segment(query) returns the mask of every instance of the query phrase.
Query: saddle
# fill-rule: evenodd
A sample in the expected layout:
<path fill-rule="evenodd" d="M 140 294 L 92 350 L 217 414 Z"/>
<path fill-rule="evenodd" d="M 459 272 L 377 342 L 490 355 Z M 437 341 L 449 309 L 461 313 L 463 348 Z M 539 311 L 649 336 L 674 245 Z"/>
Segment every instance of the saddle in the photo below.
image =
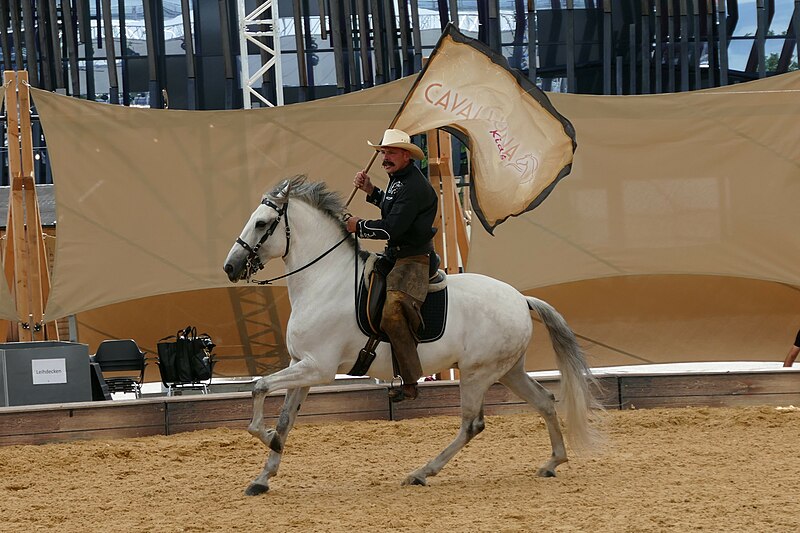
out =
<path fill-rule="evenodd" d="M 381 316 L 386 297 L 386 277 L 394 265 L 385 257 L 371 254 L 365 263 L 364 273 L 359 288 L 357 307 L 357 322 L 362 332 L 370 338 L 365 348 L 361 350 L 359 357 L 349 375 L 360 376 L 366 374 L 375 356 L 374 349 L 380 341 L 389 342 L 388 336 L 380 329 Z M 418 342 L 423 343 L 433 342 L 440 339 L 445 332 L 447 309 L 447 286 L 445 273 L 439 269 L 440 261 L 438 254 L 431 253 L 428 293 L 421 309 L 423 324 L 421 330 L 417 332 Z"/>

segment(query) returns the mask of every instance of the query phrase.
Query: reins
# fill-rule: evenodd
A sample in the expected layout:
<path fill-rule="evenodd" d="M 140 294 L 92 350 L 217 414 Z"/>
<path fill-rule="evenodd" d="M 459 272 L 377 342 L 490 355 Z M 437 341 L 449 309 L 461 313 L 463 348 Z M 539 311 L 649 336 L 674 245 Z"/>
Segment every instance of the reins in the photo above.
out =
<path fill-rule="evenodd" d="M 252 282 L 259 285 L 267 285 L 273 282 L 290 276 L 308 268 L 316 263 L 322 259 L 340 245 L 346 241 L 349 236 L 350 235 L 346 235 L 343 239 L 338 242 L 322 254 L 312 261 L 304 266 L 278 277 L 272 278 L 268 280 L 253 280 Z"/>
<path fill-rule="evenodd" d="M 265 267 L 264 266 L 257 253 L 260 248 L 273 233 L 282 217 L 285 219 L 285 228 L 286 242 L 285 251 L 282 258 L 285 258 L 288 253 L 289 249 L 291 233 L 288 217 L 288 196 L 284 205 L 280 207 L 265 197 L 261 203 L 278 211 L 278 216 L 256 245 L 251 247 L 239 237 L 235 242 L 249 252 L 247 260 L 248 273 L 252 272 L 254 274 Z M 343 238 L 315 259 L 303 266 L 299 268 L 280 276 L 266 280 L 250 280 L 250 273 L 247 278 L 249 282 L 259 285 L 268 285 L 275 281 L 285 278 L 302 271 L 312 266 L 322 259 L 347 240 L 350 235 L 346 234 Z M 356 258 L 358 253 L 358 242 L 356 237 Z"/>

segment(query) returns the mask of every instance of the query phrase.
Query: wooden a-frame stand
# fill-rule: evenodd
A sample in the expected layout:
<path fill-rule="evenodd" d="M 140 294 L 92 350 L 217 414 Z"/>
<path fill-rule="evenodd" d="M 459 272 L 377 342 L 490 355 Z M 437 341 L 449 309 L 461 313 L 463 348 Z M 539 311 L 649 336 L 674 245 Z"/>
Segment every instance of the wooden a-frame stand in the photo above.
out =
<path fill-rule="evenodd" d="M 427 131 L 429 178 L 434 189 L 440 193 L 440 200 L 434 226 L 438 229 L 434 239 L 434 247 L 442 261 L 440 268 L 448 274 L 459 273 L 466 268 L 469 252 L 469 240 L 466 211 L 462 205 L 456 187 L 452 163 L 452 151 L 451 134 L 441 130 Z M 451 376 L 446 377 L 437 373 L 437 379 L 459 379 L 458 369 L 451 369 Z M 465 194 L 465 202 L 470 197 Z"/>
<path fill-rule="evenodd" d="M 427 131 L 429 178 L 434 189 L 441 192 L 437 216 L 434 224 L 438 231 L 434 238 L 434 246 L 442 261 L 441 269 L 449 274 L 457 273 L 466 267 L 469 251 L 469 240 L 467 230 L 467 219 L 456 188 L 451 155 L 452 147 L 450 134 L 440 130 Z"/>
<path fill-rule="evenodd" d="M 34 163 L 30 105 L 30 95 L 27 72 L 4 71 L 4 81 L 8 131 L 9 167 L 11 184 L 8 206 L 7 231 L 3 252 L 5 276 L 15 302 L 20 322 L 0 321 L 0 341 L 58 340 L 58 331 L 55 322 L 44 324 L 43 311 L 50 289 L 49 271 L 34 180 Z"/>

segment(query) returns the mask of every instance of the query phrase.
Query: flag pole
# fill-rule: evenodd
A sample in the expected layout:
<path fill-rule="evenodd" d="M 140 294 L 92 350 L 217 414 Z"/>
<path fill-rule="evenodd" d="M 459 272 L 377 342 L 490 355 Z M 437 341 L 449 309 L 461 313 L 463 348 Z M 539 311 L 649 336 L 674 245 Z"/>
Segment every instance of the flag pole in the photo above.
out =
<path fill-rule="evenodd" d="M 364 171 L 367 174 L 369 170 L 377 157 L 378 152 L 377 149 L 373 154 L 369 162 Z M 345 205 L 345 210 L 349 206 L 355 195 L 358 190 L 358 187 L 354 187 Z"/>

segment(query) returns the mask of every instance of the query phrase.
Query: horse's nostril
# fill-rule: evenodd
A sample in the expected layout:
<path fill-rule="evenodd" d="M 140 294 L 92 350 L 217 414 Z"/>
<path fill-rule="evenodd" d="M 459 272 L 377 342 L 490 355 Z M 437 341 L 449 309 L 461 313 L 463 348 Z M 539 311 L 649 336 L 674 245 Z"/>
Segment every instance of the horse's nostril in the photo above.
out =
<path fill-rule="evenodd" d="M 233 272 L 234 268 L 232 264 L 229 263 L 224 265 L 224 270 L 227 274 L 231 274 Z"/>

